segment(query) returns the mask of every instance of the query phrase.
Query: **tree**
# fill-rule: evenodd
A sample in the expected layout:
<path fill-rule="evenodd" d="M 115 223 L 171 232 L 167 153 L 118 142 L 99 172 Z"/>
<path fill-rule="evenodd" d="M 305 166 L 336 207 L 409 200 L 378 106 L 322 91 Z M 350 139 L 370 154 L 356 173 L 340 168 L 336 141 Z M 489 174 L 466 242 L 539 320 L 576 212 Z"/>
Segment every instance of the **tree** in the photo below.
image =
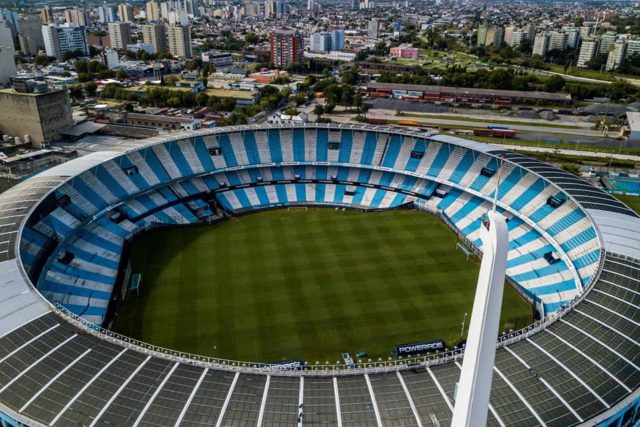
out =
<path fill-rule="evenodd" d="M 118 70 L 116 74 L 116 78 L 119 80 L 124 80 L 128 78 L 127 74 L 124 70 L 120 69 L 121 70 Z"/>
<path fill-rule="evenodd" d="M 195 99 L 196 103 L 200 106 L 206 106 L 208 103 L 209 97 L 206 92 L 200 92 L 196 95 Z"/>
<path fill-rule="evenodd" d="M 87 73 L 88 71 L 88 65 L 86 61 L 79 60 L 75 62 L 75 69 L 77 73 Z"/>
<path fill-rule="evenodd" d="M 86 73 L 79 73 L 78 76 L 78 82 L 83 83 L 92 80 L 92 78 L 90 74 Z"/>
<path fill-rule="evenodd" d="M 546 91 L 551 92 L 557 92 L 562 90 L 565 84 L 565 80 L 561 76 L 555 75 L 553 75 L 547 79 L 544 86 Z"/>
<path fill-rule="evenodd" d="M 84 90 L 86 95 L 90 97 L 94 97 L 96 95 L 97 89 L 97 84 L 93 81 L 91 81 L 84 84 Z"/>
<path fill-rule="evenodd" d="M 358 82 L 359 76 L 358 69 L 356 68 L 352 68 L 352 69 L 345 71 L 342 75 L 342 82 L 351 85 L 356 85 Z"/>
<path fill-rule="evenodd" d="M 175 76 L 170 76 L 172 75 L 165 77 L 164 78 L 164 86 L 174 87 L 177 82 L 178 82 L 179 78 Z"/>
<path fill-rule="evenodd" d="M 50 61 L 50 59 L 48 56 L 44 55 L 37 55 L 34 60 L 36 64 L 41 66 L 45 66 L 49 65 Z"/>
<path fill-rule="evenodd" d="M 83 96 L 82 86 L 80 85 L 70 85 L 69 87 L 68 85 L 69 94 L 72 98 L 77 99 L 81 99 Z"/>
<path fill-rule="evenodd" d="M 320 122 L 321 120 L 321 116 L 322 116 L 324 112 L 324 108 L 323 106 L 318 104 L 319 105 L 315 105 L 313 112 L 317 117 L 317 120 L 315 121 Z"/>
<path fill-rule="evenodd" d="M 169 106 L 175 108 L 180 106 L 181 105 L 181 101 L 179 97 L 177 96 L 172 96 L 174 97 L 169 98 L 167 102 Z"/>

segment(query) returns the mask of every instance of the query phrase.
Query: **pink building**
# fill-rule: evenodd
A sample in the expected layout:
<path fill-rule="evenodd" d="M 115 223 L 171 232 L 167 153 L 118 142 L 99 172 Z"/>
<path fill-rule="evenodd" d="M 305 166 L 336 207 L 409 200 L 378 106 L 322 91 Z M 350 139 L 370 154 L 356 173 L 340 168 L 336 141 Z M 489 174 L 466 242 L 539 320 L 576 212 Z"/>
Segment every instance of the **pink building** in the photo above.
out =
<path fill-rule="evenodd" d="M 419 48 L 414 48 L 410 46 L 401 45 L 401 46 L 390 48 L 390 57 L 402 58 L 417 59 L 418 58 Z"/>

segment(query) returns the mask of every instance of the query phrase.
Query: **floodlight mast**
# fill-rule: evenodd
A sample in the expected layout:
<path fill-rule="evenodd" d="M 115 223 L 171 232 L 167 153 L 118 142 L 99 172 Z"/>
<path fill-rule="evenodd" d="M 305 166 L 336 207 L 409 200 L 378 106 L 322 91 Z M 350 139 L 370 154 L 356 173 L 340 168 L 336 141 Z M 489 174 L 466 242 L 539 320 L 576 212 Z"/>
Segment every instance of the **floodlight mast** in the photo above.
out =
<path fill-rule="evenodd" d="M 479 274 L 460 379 L 457 387 L 452 422 L 452 427 L 478 427 L 486 425 L 493 373 L 496 347 L 505 279 L 508 250 L 508 229 L 505 217 L 497 211 L 496 206 L 500 174 L 499 174 L 493 208 L 487 215 L 481 226 L 480 235 L 483 245 L 483 257 Z"/>

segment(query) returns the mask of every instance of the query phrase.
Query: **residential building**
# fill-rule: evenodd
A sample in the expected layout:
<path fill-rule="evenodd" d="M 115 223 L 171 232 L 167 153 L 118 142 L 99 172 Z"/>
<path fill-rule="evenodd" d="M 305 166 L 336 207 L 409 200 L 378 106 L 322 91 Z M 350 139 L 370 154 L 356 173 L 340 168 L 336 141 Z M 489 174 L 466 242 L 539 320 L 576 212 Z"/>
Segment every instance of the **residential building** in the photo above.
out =
<path fill-rule="evenodd" d="M 131 22 L 134 20 L 133 16 L 133 8 L 130 4 L 122 3 L 118 5 L 117 9 L 117 13 L 120 21 L 123 22 Z"/>
<path fill-rule="evenodd" d="M 147 24 L 142 26 L 142 31 L 143 39 L 144 43 L 153 46 L 153 53 L 163 53 L 168 52 L 168 48 L 167 44 L 165 27 L 160 24 Z"/>
<path fill-rule="evenodd" d="M 0 21 L 0 46 L 9 47 L 14 48 L 14 43 L 12 30 L 10 24 L 7 22 Z"/>
<path fill-rule="evenodd" d="M 52 8 L 49 4 L 41 9 L 40 10 L 41 17 L 43 23 L 54 23 L 54 17 Z"/>
<path fill-rule="evenodd" d="M 617 34 L 609 32 L 601 36 L 600 41 L 601 39 L 598 53 L 601 54 L 608 54 L 612 45 L 616 42 L 617 38 Z"/>
<path fill-rule="evenodd" d="M 584 68 L 588 66 L 589 61 L 591 61 L 596 55 L 598 51 L 599 47 L 599 39 L 594 38 L 590 38 L 583 41 L 580 49 L 579 56 L 577 61 L 576 66 Z"/>
<path fill-rule="evenodd" d="M 519 29 L 514 31 L 513 32 L 511 40 L 511 44 L 508 45 L 515 48 L 519 48 L 521 47 L 524 40 L 528 38 L 528 34 L 522 30 Z"/>
<path fill-rule="evenodd" d="M 331 33 L 327 32 L 320 32 L 316 33 L 312 33 L 310 37 L 310 50 L 313 52 L 327 52 L 332 50 L 332 40 Z"/>
<path fill-rule="evenodd" d="M 477 38 L 477 46 L 501 46 L 503 37 L 503 32 L 501 27 L 497 27 L 490 23 L 484 22 L 478 27 Z"/>
<path fill-rule="evenodd" d="M 64 14 L 65 22 L 71 26 L 87 26 L 87 24 L 90 20 L 87 11 L 84 9 L 73 8 L 75 9 L 65 9 Z"/>
<path fill-rule="evenodd" d="M 40 14 L 34 15 L 27 15 L 19 20 L 19 28 L 18 37 L 21 51 L 25 54 L 30 55 L 35 55 L 39 50 L 44 49 L 44 42 L 42 34 L 42 22 Z"/>
<path fill-rule="evenodd" d="M 312 33 L 310 37 L 310 50 L 313 52 L 324 52 L 335 51 L 344 49 L 344 30 L 334 30 L 332 31 L 328 31 L 316 33 Z"/>
<path fill-rule="evenodd" d="M 202 62 L 210 64 L 216 67 L 224 67 L 229 66 L 233 64 L 232 55 L 226 52 L 203 52 L 201 55 Z"/>
<path fill-rule="evenodd" d="M 334 51 L 340 50 L 344 49 L 345 45 L 345 35 L 344 30 L 334 30 L 332 31 L 331 32 L 331 50 Z"/>
<path fill-rule="evenodd" d="M 540 32 L 535 35 L 532 52 L 533 55 L 539 55 L 543 57 L 547 54 L 549 46 L 549 34 L 546 32 Z"/>
<path fill-rule="evenodd" d="M 113 49 L 105 49 L 103 53 L 104 57 L 104 62 L 108 68 L 109 70 L 113 69 L 119 65 L 120 65 L 120 63 L 119 56 L 117 51 Z"/>
<path fill-rule="evenodd" d="M 378 39 L 379 31 L 379 21 L 376 19 L 371 19 L 368 24 L 367 31 L 368 39 L 372 40 L 376 40 Z"/>
<path fill-rule="evenodd" d="M 635 38 L 637 39 L 631 39 L 627 40 L 627 58 L 635 54 L 636 54 L 640 55 L 640 38 Z"/>
<path fill-rule="evenodd" d="M 608 55 L 607 60 L 605 67 L 606 71 L 612 71 L 618 68 L 623 62 L 626 55 L 627 44 L 625 40 L 617 40 L 614 44 L 610 50 Z"/>
<path fill-rule="evenodd" d="M 167 30 L 169 52 L 176 57 L 191 58 L 192 52 L 190 26 L 173 25 L 168 27 L 168 32 Z"/>
<path fill-rule="evenodd" d="M 146 11 L 146 18 L 147 22 L 151 21 L 156 22 L 154 21 L 159 21 L 161 17 L 160 14 L 160 7 L 157 1 L 153 0 L 146 2 L 145 13 Z"/>
<path fill-rule="evenodd" d="M 415 48 L 408 44 L 403 44 L 396 47 L 392 47 L 390 50 L 390 57 L 401 58 L 418 59 L 419 48 Z"/>
<path fill-rule="evenodd" d="M 0 87 L 8 85 L 11 77 L 16 75 L 16 71 L 15 52 L 13 46 L 0 46 Z"/>
<path fill-rule="evenodd" d="M 577 49 L 579 45 L 581 39 L 579 29 L 574 27 L 564 27 L 563 32 L 567 34 L 567 38 L 566 49 Z"/>
<path fill-rule="evenodd" d="M 536 28 L 535 24 L 531 23 L 527 23 L 522 29 L 525 35 L 525 39 L 533 41 L 536 33 Z"/>
<path fill-rule="evenodd" d="M 61 132 L 73 126 L 72 111 L 68 94 L 66 88 L 59 90 L 51 90 L 40 93 L 26 93 L 11 89 L 0 90 L 0 132 L 14 136 L 29 136 L 34 146 L 40 148 L 44 144 L 59 138 Z"/>
<path fill-rule="evenodd" d="M 515 25 L 509 25 L 504 28 L 504 43 L 509 46 L 514 46 L 513 41 L 513 33 L 518 30 Z"/>
<path fill-rule="evenodd" d="M 108 23 L 117 21 L 116 7 L 109 5 L 105 3 L 98 7 L 99 22 L 104 23 Z"/>
<path fill-rule="evenodd" d="M 593 34 L 594 36 L 594 27 L 592 26 L 580 26 L 579 28 L 579 32 L 580 38 L 584 40 L 590 38 Z"/>
<path fill-rule="evenodd" d="M 50 24 L 42 26 L 42 33 L 46 52 L 48 56 L 54 56 L 60 61 L 64 60 L 64 55 L 69 52 L 80 51 L 84 56 L 89 54 L 85 27 L 73 27 L 66 25 L 58 25 Z"/>
<path fill-rule="evenodd" d="M 302 35 L 292 30 L 279 30 L 270 34 L 270 48 L 271 62 L 277 67 L 283 68 L 293 64 L 302 64 L 304 59 L 304 40 Z"/>
<path fill-rule="evenodd" d="M 109 36 L 111 43 L 111 47 L 115 49 L 126 49 L 127 45 L 132 43 L 131 30 L 130 24 L 127 22 L 109 22 L 108 27 Z"/>
<path fill-rule="evenodd" d="M 568 34 L 564 32 L 558 31 L 550 31 L 548 34 L 548 39 L 549 39 L 547 51 L 556 50 L 566 50 L 567 48 Z"/>

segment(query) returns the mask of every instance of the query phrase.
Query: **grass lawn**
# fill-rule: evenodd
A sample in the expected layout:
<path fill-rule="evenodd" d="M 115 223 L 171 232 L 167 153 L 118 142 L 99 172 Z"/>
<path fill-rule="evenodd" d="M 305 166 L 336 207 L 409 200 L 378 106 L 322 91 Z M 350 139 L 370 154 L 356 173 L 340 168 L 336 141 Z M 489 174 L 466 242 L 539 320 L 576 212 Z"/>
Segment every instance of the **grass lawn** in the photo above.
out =
<path fill-rule="evenodd" d="M 479 264 L 455 248 L 457 240 L 451 230 L 435 217 L 412 210 L 366 213 L 319 209 L 272 210 L 232 219 L 216 225 L 150 231 L 134 241 L 132 255 L 133 273 L 142 273 L 141 297 L 130 294 L 119 307 L 114 330 L 161 346 L 211 356 L 216 345 L 216 357 L 268 362 L 292 358 L 335 362 L 343 351 L 354 353 L 365 349 L 372 357 L 387 357 L 395 344 L 444 338 L 450 344 L 458 338 L 464 312 L 471 312 Z M 501 323 L 501 329 L 521 327 L 531 321 L 531 307 L 506 285 Z"/>
<path fill-rule="evenodd" d="M 640 196 L 627 195 L 617 194 L 612 194 L 636 212 L 640 214 Z"/>

